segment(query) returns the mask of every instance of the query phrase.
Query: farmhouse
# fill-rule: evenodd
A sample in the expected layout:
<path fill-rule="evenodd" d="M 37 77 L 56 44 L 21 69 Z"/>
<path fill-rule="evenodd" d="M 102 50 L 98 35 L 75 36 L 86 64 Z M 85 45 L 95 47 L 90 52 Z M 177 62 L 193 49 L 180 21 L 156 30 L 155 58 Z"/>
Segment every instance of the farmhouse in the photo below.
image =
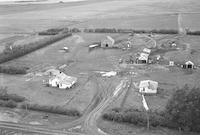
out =
<path fill-rule="evenodd" d="M 187 63 L 186 61 L 184 65 L 183 63 L 183 68 L 186 69 L 193 69 L 194 67 L 194 63 L 190 61 L 187 61 Z"/>
<path fill-rule="evenodd" d="M 140 53 L 140 56 L 136 59 L 136 63 L 139 64 L 146 64 L 148 61 L 149 54 L 145 53 Z"/>
<path fill-rule="evenodd" d="M 48 82 L 50 86 L 55 87 L 57 87 L 61 89 L 65 89 L 70 88 L 77 82 L 77 78 L 76 77 L 72 77 L 67 75 L 62 72 L 59 72 L 61 73 L 57 75 L 50 78 Z"/>
<path fill-rule="evenodd" d="M 104 48 L 110 47 L 114 47 L 115 41 L 112 37 L 108 36 L 106 38 L 101 41 L 101 47 Z"/>
<path fill-rule="evenodd" d="M 142 80 L 144 81 L 140 81 L 139 88 L 139 92 L 141 93 L 152 94 L 156 94 L 157 93 L 158 83 L 158 82 L 150 80 Z"/>

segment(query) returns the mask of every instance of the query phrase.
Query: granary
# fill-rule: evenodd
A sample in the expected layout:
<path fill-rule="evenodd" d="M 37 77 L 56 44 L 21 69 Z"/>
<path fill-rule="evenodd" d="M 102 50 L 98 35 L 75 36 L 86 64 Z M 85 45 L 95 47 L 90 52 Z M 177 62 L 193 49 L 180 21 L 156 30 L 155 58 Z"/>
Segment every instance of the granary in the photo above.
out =
<path fill-rule="evenodd" d="M 101 47 L 105 48 L 110 47 L 114 47 L 115 41 L 112 37 L 108 36 L 106 38 L 101 41 Z"/>
<path fill-rule="evenodd" d="M 139 87 L 139 91 L 140 93 L 149 94 L 156 94 L 157 93 L 158 83 L 158 82 L 150 80 L 142 80 L 144 81 L 140 81 Z"/>
<path fill-rule="evenodd" d="M 193 69 L 194 67 L 194 63 L 190 61 L 186 61 L 188 62 L 185 62 L 185 65 L 184 63 L 182 67 L 185 69 Z"/>
<path fill-rule="evenodd" d="M 147 48 L 145 48 L 144 47 L 143 52 L 149 54 L 151 53 L 151 50 Z"/>
<path fill-rule="evenodd" d="M 149 54 L 145 53 L 140 53 L 140 56 L 136 59 L 136 63 L 139 64 L 146 64 L 148 61 Z"/>
<path fill-rule="evenodd" d="M 53 87 L 57 87 L 61 89 L 65 89 L 70 88 L 77 82 L 77 78 L 75 77 L 69 76 L 67 75 L 62 72 L 59 72 L 61 73 L 57 75 L 50 78 L 48 84 L 49 82 L 49 85 Z"/>
<path fill-rule="evenodd" d="M 174 61 L 169 61 L 169 66 L 174 66 Z"/>

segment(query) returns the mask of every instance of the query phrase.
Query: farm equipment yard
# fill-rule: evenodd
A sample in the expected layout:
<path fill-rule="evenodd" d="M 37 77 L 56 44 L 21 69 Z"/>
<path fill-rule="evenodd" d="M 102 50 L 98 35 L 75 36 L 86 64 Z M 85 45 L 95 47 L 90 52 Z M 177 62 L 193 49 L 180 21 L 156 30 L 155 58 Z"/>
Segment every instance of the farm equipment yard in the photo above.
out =
<path fill-rule="evenodd" d="M 158 0 L 151 2 L 146 0 L 140 1 L 133 1 L 129 0 L 123 1 L 117 0 L 107 1 L 89 0 L 87 1 L 72 2 L 66 3 L 64 2 L 44 4 L 7 5 L 0 5 L 1 16 L 0 21 L 0 64 L 0 134 L 22 134 L 27 135 L 42 134 L 62 135 L 66 134 L 71 135 L 133 135 L 145 135 L 149 134 L 154 135 L 176 135 L 178 134 L 197 135 L 200 131 L 189 127 L 171 127 L 162 121 L 166 116 L 162 114 L 169 108 L 170 101 L 174 98 L 174 93 L 180 89 L 185 89 L 200 88 L 200 51 L 199 24 L 191 22 L 198 21 L 199 11 L 198 7 L 199 2 L 195 0 L 191 3 L 187 0 L 182 2 L 169 0 L 165 2 Z M 146 126 L 146 110 L 150 118 L 150 127 Z M 196 2 L 196 8 L 182 8 L 183 5 L 193 6 Z M 166 9 L 162 9 L 165 4 L 170 4 Z M 152 4 L 157 8 L 151 8 Z M 155 11 L 161 11 L 159 14 Z M 145 8 L 142 10 L 138 7 Z M 159 115 L 158 119 L 155 115 Z"/>

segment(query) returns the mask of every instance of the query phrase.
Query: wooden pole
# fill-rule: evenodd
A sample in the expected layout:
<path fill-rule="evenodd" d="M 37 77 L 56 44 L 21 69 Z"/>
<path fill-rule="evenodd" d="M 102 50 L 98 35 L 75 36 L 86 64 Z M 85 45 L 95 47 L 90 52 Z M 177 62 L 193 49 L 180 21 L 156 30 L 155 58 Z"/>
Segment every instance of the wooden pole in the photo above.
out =
<path fill-rule="evenodd" d="M 147 124 L 147 130 L 149 131 L 150 122 L 149 121 L 149 114 L 147 110 L 146 112 Z"/>

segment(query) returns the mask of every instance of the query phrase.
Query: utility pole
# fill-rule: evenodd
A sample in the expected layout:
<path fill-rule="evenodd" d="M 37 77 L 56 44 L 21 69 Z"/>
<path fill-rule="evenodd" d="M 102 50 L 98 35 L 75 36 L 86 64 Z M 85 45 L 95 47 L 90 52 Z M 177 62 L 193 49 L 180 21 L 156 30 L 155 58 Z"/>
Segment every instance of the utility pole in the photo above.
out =
<path fill-rule="evenodd" d="M 149 131 L 150 122 L 149 121 L 149 115 L 148 111 L 149 113 L 149 108 L 145 99 L 144 95 L 142 93 L 142 102 L 145 110 L 147 122 L 147 130 Z"/>

